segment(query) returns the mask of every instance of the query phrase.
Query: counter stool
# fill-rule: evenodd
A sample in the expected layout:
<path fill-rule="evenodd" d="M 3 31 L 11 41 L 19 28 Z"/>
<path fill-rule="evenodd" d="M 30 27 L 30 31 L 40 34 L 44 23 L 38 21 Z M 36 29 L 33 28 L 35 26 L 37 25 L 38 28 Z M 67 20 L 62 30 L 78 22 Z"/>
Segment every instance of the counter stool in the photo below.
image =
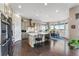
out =
<path fill-rule="evenodd" d="M 35 45 L 33 46 L 37 47 L 37 48 L 42 46 L 42 35 L 38 35 L 36 39 L 35 37 Z"/>

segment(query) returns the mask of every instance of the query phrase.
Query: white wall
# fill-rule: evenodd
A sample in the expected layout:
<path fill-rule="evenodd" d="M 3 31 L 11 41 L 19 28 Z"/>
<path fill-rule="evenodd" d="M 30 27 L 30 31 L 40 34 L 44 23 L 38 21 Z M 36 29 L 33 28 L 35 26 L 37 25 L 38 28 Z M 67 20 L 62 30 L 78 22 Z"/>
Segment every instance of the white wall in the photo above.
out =
<path fill-rule="evenodd" d="M 27 32 L 27 19 L 23 19 L 22 21 L 21 19 L 21 30 L 26 30 Z M 21 34 L 22 39 L 28 38 L 28 36 L 26 32 L 21 32 L 22 36 Z"/>
<path fill-rule="evenodd" d="M 14 14 L 13 17 L 12 24 L 13 22 L 13 38 L 14 42 L 15 42 L 19 40 L 21 40 L 21 17 Z"/>
<path fill-rule="evenodd" d="M 76 18 L 75 14 L 78 13 L 79 13 L 79 6 L 73 8 L 71 8 L 69 12 L 69 37 L 71 38 L 75 38 L 79 39 L 79 19 L 76 19 Z M 71 25 L 76 25 L 76 28 L 74 29 L 71 28 Z"/>

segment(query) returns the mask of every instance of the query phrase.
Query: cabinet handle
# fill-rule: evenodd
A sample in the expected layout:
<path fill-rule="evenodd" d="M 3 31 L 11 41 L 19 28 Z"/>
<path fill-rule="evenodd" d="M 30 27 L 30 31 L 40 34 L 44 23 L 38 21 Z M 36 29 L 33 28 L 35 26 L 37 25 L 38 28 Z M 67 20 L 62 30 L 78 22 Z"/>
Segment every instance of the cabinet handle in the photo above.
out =
<path fill-rule="evenodd" d="M 8 40 L 7 39 L 6 43 L 2 44 L 2 46 L 4 46 L 10 41 Z"/>

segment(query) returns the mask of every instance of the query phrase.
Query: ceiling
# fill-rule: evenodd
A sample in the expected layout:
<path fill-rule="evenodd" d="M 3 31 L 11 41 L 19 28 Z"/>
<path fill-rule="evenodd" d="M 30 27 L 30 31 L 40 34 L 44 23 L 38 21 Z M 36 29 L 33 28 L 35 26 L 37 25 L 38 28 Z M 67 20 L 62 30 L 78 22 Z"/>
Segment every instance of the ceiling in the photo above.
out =
<path fill-rule="evenodd" d="M 59 21 L 63 20 L 67 20 L 67 19 L 69 16 L 69 8 L 73 7 L 77 5 L 79 5 L 79 4 L 75 3 L 50 3 L 46 4 L 42 3 L 11 3 L 10 5 L 13 10 L 18 14 L 27 18 L 31 19 L 40 20 L 46 22 Z"/>

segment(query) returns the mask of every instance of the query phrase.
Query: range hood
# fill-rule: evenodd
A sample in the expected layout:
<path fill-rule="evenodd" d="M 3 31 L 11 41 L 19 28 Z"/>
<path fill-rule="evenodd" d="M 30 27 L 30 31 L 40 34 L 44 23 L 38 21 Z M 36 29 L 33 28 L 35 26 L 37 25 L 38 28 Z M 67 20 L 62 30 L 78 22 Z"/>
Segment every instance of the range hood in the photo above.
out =
<path fill-rule="evenodd" d="M 32 19 L 29 19 L 29 25 L 31 28 L 32 24 Z"/>
<path fill-rule="evenodd" d="M 35 25 L 36 24 L 32 22 L 32 19 L 29 19 L 29 27 L 34 27 Z"/>

